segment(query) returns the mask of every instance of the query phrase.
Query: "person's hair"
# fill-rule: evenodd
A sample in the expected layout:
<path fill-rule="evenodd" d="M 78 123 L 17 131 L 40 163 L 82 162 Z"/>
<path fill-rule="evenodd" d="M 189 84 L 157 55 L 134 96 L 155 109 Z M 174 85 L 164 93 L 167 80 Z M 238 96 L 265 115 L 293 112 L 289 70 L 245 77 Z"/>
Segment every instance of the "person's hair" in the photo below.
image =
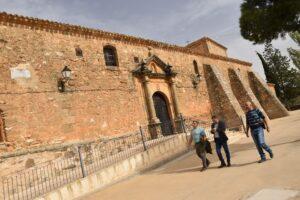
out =
<path fill-rule="evenodd" d="M 214 119 L 218 118 L 215 114 L 214 116 L 213 114 L 212 119 Z"/>
<path fill-rule="evenodd" d="M 195 120 L 191 122 L 194 123 L 199 124 L 199 122 Z"/>

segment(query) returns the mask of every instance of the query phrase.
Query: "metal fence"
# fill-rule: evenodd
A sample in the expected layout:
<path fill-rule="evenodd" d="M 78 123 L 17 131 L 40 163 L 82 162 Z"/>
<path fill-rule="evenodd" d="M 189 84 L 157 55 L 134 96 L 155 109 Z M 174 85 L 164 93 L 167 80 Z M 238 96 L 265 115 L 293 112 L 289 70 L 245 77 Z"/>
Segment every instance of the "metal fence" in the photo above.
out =
<path fill-rule="evenodd" d="M 29 200 L 40 196 L 69 183 L 93 173 L 122 160 L 126 159 L 133 155 L 146 150 L 149 148 L 172 138 L 177 134 L 186 133 L 184 121 L 182 117 L 181 119 L 162 123 L 158 123 L 145 126 L 140 126 L 138 131 L 117 138 L 109 139 L 104 139 L 87 145 L 75 146 L 62 157 L 12 174 L 2 177 L 3 200 Z"/>
<path fill-rule="evenodd" d="M 180 119 L 161 123 L 155 123 L 145 126 L 140 126 L 137 131 L 117 138 L 99 140 L 89 144 L 83 145 L 73 146 L 71 151 L 67 151 L 64 156 L 54 160 L 39 164 L 39 165 L 2 177 L 2 199 L 7 200 L 29 200 L 43 195 L 64 185 L 86 176 L 127 158 L 138 153 L 145 151 L 149 148 L 166 141 L 174 138 L 176 134 L 185 134 L 188 140 L 188 133 L 191 128 L 191 122 L 187 120 L 186 121 L 181 117 Z M 210 132 L 210 124 L 201 123 L 200 126 L 204 128 L 209 139 L 213 139 L 213 135 Z"/>

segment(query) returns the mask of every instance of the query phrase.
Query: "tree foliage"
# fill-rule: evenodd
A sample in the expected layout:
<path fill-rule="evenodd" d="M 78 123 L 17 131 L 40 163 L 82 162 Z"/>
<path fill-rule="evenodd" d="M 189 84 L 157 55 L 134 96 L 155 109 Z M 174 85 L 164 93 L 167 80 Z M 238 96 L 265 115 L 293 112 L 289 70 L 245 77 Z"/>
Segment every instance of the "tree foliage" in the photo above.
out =
<path fill-rule="evenodd" d="M 300 96 L 300 75 L 299 70 L 292 68 L 289 64 L 289 60 L 287 56 L 282 56 L 279 50 L 274 48 L 270 43 L 266 43 L 264 51 L 263 56 L 260 57 L 264 66 L 266 74 L 267 82 L 275 84 L 275 89 L 276 93 L 279 98 L 288 108 L 292 106 L 295 102 L 294 102 L 296 98 Z"/>
<path fill-rule="evenodd" d="M 300 50 L 298 49 L 288 48 L 288 52 L 295 66 L 300 70 Z M 298 44 L 299 47 L 300 45 L 300 33 L 297 31 L 289 34 L 292 39 Z"/>
<path fill-rule="evenodd" d="M 300 31 L 299 33 L 300 29 L 299 31 L 292 32 L 289 34 L 290 36 L 294 41 L 295 42 L 299 45 L 297 46 L 300 46 Z"/>
<path fill-rule="evenodd" d="M 279 37 L 279 36 L 284 37 L 287 33 L 296 31 L 300 29 L 300 0 L 244 0 L 241 6 L 240 28 L 241 34 L 244 38 L 251 41 L 255 43 L 263 43 L 268 42 Z"/>
<path fill-rule="evenodd" d="M 260 59 L 262 63 L 266 78 L 267 82 L 268 82 L 272 83 L 271 79 L 272 79 L 271 75 L 272 75 L 271 73 L 268 65 L 261 54 L 257 52 L 257 54 Z"/>

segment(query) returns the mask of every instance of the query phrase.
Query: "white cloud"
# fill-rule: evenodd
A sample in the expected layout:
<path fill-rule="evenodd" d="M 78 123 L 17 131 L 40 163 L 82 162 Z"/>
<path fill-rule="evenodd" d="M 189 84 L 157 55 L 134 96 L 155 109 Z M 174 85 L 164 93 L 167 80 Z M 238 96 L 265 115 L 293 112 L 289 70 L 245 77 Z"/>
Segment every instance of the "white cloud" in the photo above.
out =
<path fill-rule="evenodd" d="M 206 17 L 206 16 L 215 14 L 218 10 L 223 8 L 224 6 L 228 6 L 234 4 L 232 3 L 240 2 L 237 0 L 201 0 L 203 1 L 196 0 L 192 0 L 187 4 L 185 9 L 188 14 L 189 17 L 188 18 L 189 23 L 192 23 L 196 20 L 201 20 L 202 17 Z"/>

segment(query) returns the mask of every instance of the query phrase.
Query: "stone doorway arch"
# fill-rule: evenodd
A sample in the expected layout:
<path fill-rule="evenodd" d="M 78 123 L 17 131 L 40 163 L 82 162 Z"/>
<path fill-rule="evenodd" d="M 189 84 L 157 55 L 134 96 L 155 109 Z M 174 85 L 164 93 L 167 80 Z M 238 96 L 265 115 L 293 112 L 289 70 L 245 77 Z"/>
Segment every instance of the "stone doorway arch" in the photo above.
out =
<path fill-rule="evenodd" d="M 172 121 L 171 120 L 170 109 L 169 102 L 167 98 L 163 93 L 159 92 L 155 92 L 152 97 L 155 109 L 156 116 L 159 120 L 161 124 L 161 130 L 163 135 L 169 135 L 173 133 Z"/>
<path fill-rule="evenodd" d="M 132 72 L 133 76 L 135 76 L 141 84 L 141 90 L 144 95 L 145 105 L 147 113 L 148 122 L 148 130 L 152 138 L 156 138 L 162 135 L 168 135 L 177 132 L 182 132 L 181 118 L 176 95 L 175 81 L 174 79 L 177 73 L 173 70 L 171 65 L 167 64 L 155 55 L 152 55 L 146 59 L 141 61 Z M 162 124 L 167 124 L 167 127 L 162 127 Z M 157 111 L 160 109 L 164 109 L 166 111 Z"/>

